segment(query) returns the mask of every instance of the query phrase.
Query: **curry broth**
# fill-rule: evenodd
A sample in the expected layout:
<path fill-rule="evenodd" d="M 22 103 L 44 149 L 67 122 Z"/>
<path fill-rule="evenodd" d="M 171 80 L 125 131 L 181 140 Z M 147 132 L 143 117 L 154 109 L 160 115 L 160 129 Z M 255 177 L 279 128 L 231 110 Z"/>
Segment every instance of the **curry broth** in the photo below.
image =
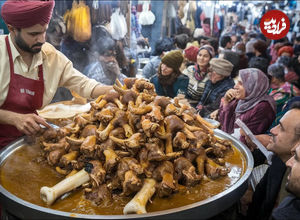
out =
<path fill-rule="evenodd" d="M 29 202 L 40 206 L 47 207 L 44 202 L 40 198 L 40 187 L 47 186 L 51 187 L 63 179 L 63 176 L 59 174 L 50 166 L 45 163 L 38 163 L 33 160 L 40 155 L 41 150 L 38 145 L 30 146 L 25 145 L 10 155 L 3 163 L 0 170 L 1 178 L 1 185 L 13 194 L 20 198 Z M 233 152 L 226 156 L 225 160 L 230 164 L 231 172 L 225 177 L 212 181 L 202 181 L 202 183 L 196 186 L 182 190 L 168 198 L 162 198 L 154 197 L 152 203 L 148 203 L 147 210 L 149 212 L 164 210 L 179 207 L 203 200 L 219 193 L 225 190 L 234 184 L 244 173 L 246 169 L 246 158 L 234 147 Z M 112 215 L 123 214 L 123 208 L 131 199 L 131 197 L 124 198 L 117 195 L 113 195 L 113 200 L 112 204 L 102 204 L 98 206 L 93 205 L 91 201 L 84 199 L 83 190 L 79 189 L 71 193 L 66 198 L 57 200 L 50 208 L 61 211 L 85 214 Z"/>

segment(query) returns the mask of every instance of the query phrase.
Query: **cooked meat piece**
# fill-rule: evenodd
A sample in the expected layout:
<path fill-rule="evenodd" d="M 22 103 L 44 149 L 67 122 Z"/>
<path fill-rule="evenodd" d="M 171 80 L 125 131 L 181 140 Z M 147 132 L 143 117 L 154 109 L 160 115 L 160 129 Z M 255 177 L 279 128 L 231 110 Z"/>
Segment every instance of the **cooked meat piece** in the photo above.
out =
<path fill-rule="evenodd" d="M 136 100 L 138 96 L 138 94 L 132 90 L 124 90 L 124 92 L 121 100 L 123 104 L 127 104 L 127 106 L 129 102 L 131 102 L 135 103 Z"/>
<path fill-rule="evenodd" d="M 95 147 L 96 143 L 96 136 L 90 136 L 86 137 L 84 141 L 81 145 L 80 148 L 80 152 L 86 155 L 87 156 L 92 158 L 95 157 L 96 151 Z"/>
<path fill-rule="evenodd" d="M 96 205 L 104 204 L 105 207 L 106 205 L 107 207 L 108 203 L 112 202 L 112 198 L 111 193 L 106 185 L 107 184 L 102 184 L 99 186 L 85 191 L 85 197 L 90 200 L 94 202 L 95 202 Z"/>
<path fill-rule="evenodd" d="M 135 82 L 136 82 L 137 78 L 130 78 L 128 77 L 124 79 L 124 85 L 129 89 L 131 89 Z"/>
<path fill-rule="evenodd" d="M 91 180 L 93 188 L 98 187 L 102 184 L 103 184 L 105 180 L 106 172 L 103 168 L 103 167 L 100 161 L 98 160 L 92 160 L 87 163 L 92 164 L 92 169 L 90 175 Z"/>
<path fill-rule="evenodd" d="M 153 105 L 152 107 L 152 111 L 150 113 L 146 114 L 146 118 L 149 118 L 151 121 L 159 123 L 157 122 L 159 122 L 163 120 L 164 118 L 164 117 L 161 111 L 161 107 L 157 105 Z"/>
<path fill-rule="evenodd" d="M 185 149 L 189 147 L 189 143 L 187 142 L 186 135 L 182 132 L 177 132 L 176 135 L 173 140 L 173 146 L 174 148 Z"/>
<path fill-rule="evenodd" d="M 79 152 L 77 151 L 70 151 L 69 153 L 65 154 L 60 158 L 60 162 L 58 163 L 63 167 L 67 167 L 70 163 L 71 165 L 71 161 L 76 160 L 79 154 Z"/>
<path fill-rule="evenodd" d="M 56 166 L 63 155 L 66 153 L 64 148 L 59 148 L 61 149 L 57 149 L 52 151 L 48 154 L 47 159 L 48 163 L 52 166 Z"/>
<path fill-rule="evenodd" d="M 51 127 L 47 129 L 46 129 L 42 136 L 43 136 L 43 137 L 46 142 L 53 141 L 53 140 L 56 141 L 58 137 L 58 130 L 55 129 Z"/>
<path fill-rule="evenodd" d="M 221 176 L 223 176 L 227 175 L 228 172 L 230 172 L 230 168 L 225 167 L 220 165 L 216 163 L 211 159 L 207 157 L 205 165 L 205 169 L 207 176 L 211 178 L 211 179 L 215 179 Z"/>
<path fill-rule="evenodd" d="M 191 147 L 187 149 L 186 149 L 184 154 L 185 158 L 186 158 L 191 162 L 193 162 L 196 158 L 196 157 L 200 155 L 206 157 L 206 153 L 203 147 L 198 148 L 196 147 Z"/>
<path fill-rule="evenodd" d="M 125 134 L 125 132 L 123 128 L 121 127 L 117 127 L 119 128 L 116 128 L 110 132 L 110 136 L 111 135 L 118 138 L 123 139 L 126 137 Z"/>
<path fill-rule="evenodd" d="M 153 84 L 149 82 L 144 79 L 140 78 L 142 79 L 137 79 L 133 85 L 132 89 L 135 91 L 140 92 L 138 93 L 142 92 L 146 92 L 144 90 L 148 91 L 149 93 L 149 94 L 153 95 L 155 94 L 154 89 L 155 89 Z"/>
<path fill-rule="evenodd" d="M 122 182 L 123 191 L 122 193 L 126 196 L 127 196 L 139 191 L 140 190 L 142 186 L 142 182 L 140 178 L 137 177 L 135 172 L 131 170 L 129 170 L 125 172 L 124 179 L 123 184 Z"/>
<path fill-rule="evenodd" d="M 85 137 L 89 136 L 93 136 L 94 135 L 95 137 L 97 128 L 95 125 L 90 124 L 90 125 L 85 126 L 81 133 L 81 136 L 85 138 Z"/>
<path fill-rule="evenodd" d="M 173 176 L 174 172 L 174 168 L 172 163 L 169 161 L 163 161 L 154 171 L 152 177 L 158 181 L 156 182 L 160 182 L 157 186 L 157 192 L 159 197 L 165 197 L 170 195 L 176 190 L 175 181 Z"/>
<path fill-rule="evenodd" d="M 148 93 L 143 92 L 139 94 L 136 100 L 135 105 L 135 106 L 139 106 L 143 103 L 149 104 L 150 103 L 154 100 L 154 97 Z"/>
<path fill-rule="evenodd" d="M 158 181 L 159 182 L 163 180 L 163 178 L 164 174 L 169 173 L 172 175 L 174 174 L 174 167 L 172 163 L 173 162 L 167 161 L 163 161 L 154 171 L 152 177 Z"/>
<path fill-rule="evenodd" d="M 105 162 L 104 167 L 107 173 L 111 173 L 115 170 L 114 169 L 118 163 L 119 159 L 120 159 L 116 153 L 115 153 L 113 149 L 109 148 L 105 150 L 103 151 L 105 152 L 103 152 L 105 156 Z"/>
<path fill-rule="evenodd" d="M 118 165 L 117 175 L 121 181 L 124 181 L 124 176 L 127 171 L 130 170 L 134 171 L 137 174 L 141 174 L 143 173 L 143 169 L 142 167 L 135 158 L 127 157 L 125 157 L 121 159 Z"/>
<path fill-rule="evenodd" d="M 101 111 L 96 113 L 96 115 L 95 115 L 98 120 L 106 124 L 108 124 L 114 117 L 114 111 L 111 110 L 115 108 L 103 108 Z"/>
<path fill-rule="evenodd" d="M 142 120 L 142 126 L 143 130 L 145 133 L 147 137 L 152 137 L 156 132 L 159 129 L 160 125 L 158 124 L 153 122 L 149 119 L 146 119 L 143 115 Z"/>
<path fill-rule="evenodd" d="M 156 143 L 146 143 L 145 145 L 149 152 L 148 153 L 148 160 L 151 161 L 160 161 L 165 160 L 166 156 L 164 152 L 163 153 L 163 149 L 160 144 Z"/>
<path fill-rule="evenodd" d="M 140 124 L 141 119 L 141 116 L 139 115 L 134 114 L 127 112 L 127 117 L 129 121 L 129 125 L 132 126 L 130 127 L 135 129 L 135 131 L 139 131 L 137 130 L 142 129 L 141 122 Z"/>
<path fill-rule="evenodd" d="M 141 165 L 143 169 L 147 168 L 149 164 L 148 155 L 148 150 L 147 148 L 143 148 L 139 151 L 138 156 L 139 163 L 141 164 Z"/>
<path fill-rule="evenodd" d="M 74 121 L 76 125 L 77 125 L 81 128 L 85 127 L 86 125 L 90 123 L 89 121 L 84 118 L 80 115 L 78 115 L 74 117 Z"/>
<path fill-rule="evenodd" d="M 183 157 L 178 157 L 174 162 L 175 172 L 176 178 L 178 181 L 182 181 L 184 185 L 189 186 L 193 186 L 197 184 L 201 181 L 201 176 L 196 173 L 196 169 L 195 168 L 189 160 Z"/>
<path fill-rule="evenodd" d="M 166 106 L 171 103 L 170 98 L 163 96 L 156 96 L 154 99 L 154 105 L 160 106 L 162 110 L 165 110 Z"/>
<path fill-rule="evenodd" d="M 143 135 L 140 133 L 134 133 L 130 138 L 126 139 L 120 139 L 115 137 L 111 135 L 108 137 L 117 144 L 121 146 L 123 146 L 127 148 L 139 148 L 143 145 L 144 141 Z"/>
<path fill-rule="evenodd" d="M 43 150 L 47 152 L 52 151 L 59 149 L 65 149 L 66 151 L 68 150 L 70 146 L 68 142 L 67 142 L 65 138 L 61 138 L 63 139 L 60 139 L 58 143 L 48 143 L 44 141 L 43 143 L 42 141 L 42 143 L 44 147 L 44 149 Z"/>

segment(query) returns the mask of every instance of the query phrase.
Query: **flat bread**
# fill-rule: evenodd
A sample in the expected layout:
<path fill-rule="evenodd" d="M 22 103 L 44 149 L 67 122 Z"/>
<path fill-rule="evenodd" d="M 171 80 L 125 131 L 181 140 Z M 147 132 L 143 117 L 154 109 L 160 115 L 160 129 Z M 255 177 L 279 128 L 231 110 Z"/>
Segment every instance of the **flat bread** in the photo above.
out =
<path fill-rule="evenodd" d="M 46 119 L 53 119 L 70 118 L 75 116 L 76 114 L 81 113 L 87 112 L 89 111 L 91 107 L 90 103 L 84 104 L 85 105 L 74 104 L 54 103 L 44 107 L 43 109 L 37 111 L 40 116 Z"/>

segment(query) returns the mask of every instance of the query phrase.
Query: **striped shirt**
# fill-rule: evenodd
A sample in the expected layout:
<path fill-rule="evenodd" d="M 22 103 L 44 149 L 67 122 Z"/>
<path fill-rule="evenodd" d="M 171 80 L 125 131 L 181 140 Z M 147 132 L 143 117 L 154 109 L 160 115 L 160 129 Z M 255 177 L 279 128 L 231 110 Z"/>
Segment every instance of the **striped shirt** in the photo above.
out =
<path fill-rule="evenodd" d="M 196 71 L 194 66 L 190 66 L 184 70 L 183 73 L 189 77 L 189 83 L 187 93 L 187 98 L 191 104 L 196 104 L 199 102 L 204 91 L 206 81 L 210 78 L 209 77 L 207 73 L 206 73 L 205 77 L 200 81 L 195 78 L 195 71 Z"/>

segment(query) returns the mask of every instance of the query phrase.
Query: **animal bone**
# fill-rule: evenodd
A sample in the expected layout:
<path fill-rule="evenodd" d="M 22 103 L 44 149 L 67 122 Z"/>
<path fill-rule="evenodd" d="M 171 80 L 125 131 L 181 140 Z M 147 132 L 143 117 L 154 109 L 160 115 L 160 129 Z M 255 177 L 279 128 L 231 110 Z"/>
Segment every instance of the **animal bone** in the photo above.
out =
<path fill-rule="evenodd" d="M 143 186 L 141 189 L 134 197 L 130 202 L 126 204 L 123 210 L 123 213 L 126 214 L 140 214 L 147 213 L 146 209 L 146 205 L 149 199 L 151 198 L 155 191 L 155 186 L 156 182 L 154 179 L 150 178 L 146 178 L 144 182 Z"/>
<path fill-rule="evenodd" d="M 128 109 L 131 113 L 139 115 L 142 115 L 148 113 L 152 111 L 152 107 L 151 105 L 147 105 L 141 104 L 141 105 L 137 107 L 132 103 L 134 102 L 129 102 L 128 105 Z"/>
<path fill-rule="evenodd" d="M 141 146 L 141 141 L 143 141 L 142 138 L 142 134 L 140 133 L 137 133 L 133 134 L 130 138 L 126 139 L 120 139 L 115 137 L 111 135 L 109 137 L 111 140 L 118 144 L 131 148 L 137 148 Z"/>
<path fill-rule="evenodd" d="M 70 191 L 76 188 L 89 181 L 90 177 L 88 173 L 83 169 L 82 170 L 75 174 L 67 178 L 66 178 L 52 187 L 43 186 L 40 191 L 40 196 L 43 201 L 48 205 L 51 205 L 57 198 L 65 193 Z"/>

